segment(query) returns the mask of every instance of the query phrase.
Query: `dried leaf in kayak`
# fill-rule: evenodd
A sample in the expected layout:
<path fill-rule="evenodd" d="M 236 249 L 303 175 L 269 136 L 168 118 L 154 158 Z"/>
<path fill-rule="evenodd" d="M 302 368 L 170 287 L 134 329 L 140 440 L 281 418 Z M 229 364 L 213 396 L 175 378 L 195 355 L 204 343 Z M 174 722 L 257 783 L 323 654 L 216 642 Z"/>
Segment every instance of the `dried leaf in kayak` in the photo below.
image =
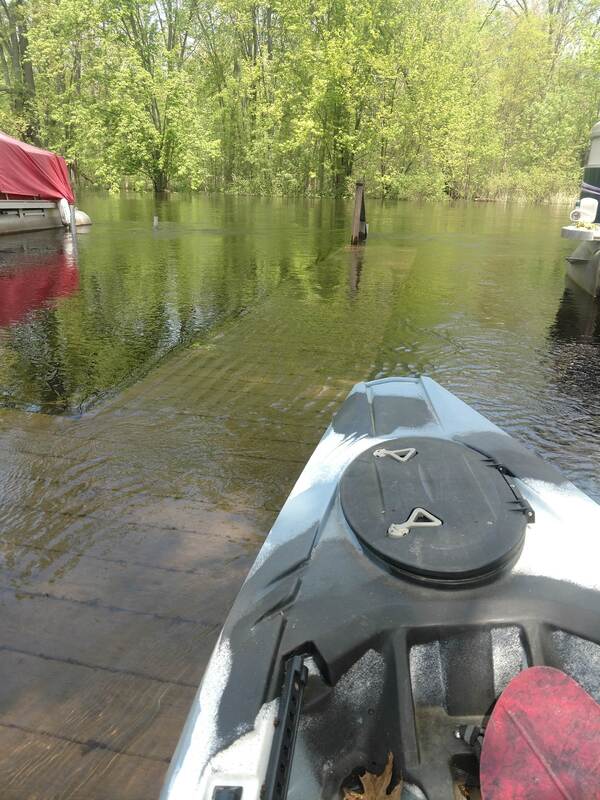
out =
<path fill-rule="evenodd" d="M 379 775 L 366 771 L 360 778 L 363 788 L 363 793 L 348 790 L 344 790 L 344 800 L 400 800 L 402 789 L 402 780 L 396 785 L 392 791 L 388 794 L 389 785 L 392 777 L 393 765 L 393 757 L 392 753 L 388 753 L 386 765 L 382 773 Z"/>

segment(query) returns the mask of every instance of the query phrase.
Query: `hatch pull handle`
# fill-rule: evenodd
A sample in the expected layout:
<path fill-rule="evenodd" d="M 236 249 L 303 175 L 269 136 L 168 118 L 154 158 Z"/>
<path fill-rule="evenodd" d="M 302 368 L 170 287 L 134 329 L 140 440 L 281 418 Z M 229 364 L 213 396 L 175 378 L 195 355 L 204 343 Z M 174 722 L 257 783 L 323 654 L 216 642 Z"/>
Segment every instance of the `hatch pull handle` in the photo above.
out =
<path fill-rule="evenodd" d="M 263 800 L 286 800 L 296 739 L 300 716 L 301 704 L 305 686 L 308 678 L 308 670 L 304 663 L 304 655 L 294 655 L 286 661 L 285 676 L 280 699 L 275 731 L 265 779 L 265 792 L 262 796 Z"/>
<path fill-rule="evenodd" d="M 425 509 L 417 507 L 411 513 L 406 521 L 402 523 L 393 523 L 388 527 L 387 535 L 392 538 L 400 538 L 409 534 L 412 528 L 421 527 L 437 527 L 443 525 L 443 521 Z"/>
<path fill-rule="evenodd" d="M 378 458 L 382 458 L 388 456 L 401 463 L 405 463 L 417 454 L 417 450 L 414 448 L 408 448 L 392 450 L 388 450 L 383 447 L 373 451 L 373 455 Z"/>

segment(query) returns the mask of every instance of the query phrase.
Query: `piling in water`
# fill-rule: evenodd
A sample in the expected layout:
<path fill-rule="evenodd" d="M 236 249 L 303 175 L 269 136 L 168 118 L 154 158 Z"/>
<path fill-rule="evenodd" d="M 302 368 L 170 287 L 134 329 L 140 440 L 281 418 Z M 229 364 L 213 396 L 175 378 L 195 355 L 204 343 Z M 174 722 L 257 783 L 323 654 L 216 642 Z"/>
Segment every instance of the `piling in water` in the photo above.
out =
<path fill-rule="evenodd" d="M 75 242 L 76 240 L 77 231 L 76 218 L 76 212 L 75 205 L 71 204 L 69 207 L 70 211 L 70 232 Z"/>
<path fill-rule="evenodd" d="M 355 199 L 351 239 L 351 244 L 355 245 L 367 239 L 367 227 L 364 194 L 364 182 L 356 182 Z"/>

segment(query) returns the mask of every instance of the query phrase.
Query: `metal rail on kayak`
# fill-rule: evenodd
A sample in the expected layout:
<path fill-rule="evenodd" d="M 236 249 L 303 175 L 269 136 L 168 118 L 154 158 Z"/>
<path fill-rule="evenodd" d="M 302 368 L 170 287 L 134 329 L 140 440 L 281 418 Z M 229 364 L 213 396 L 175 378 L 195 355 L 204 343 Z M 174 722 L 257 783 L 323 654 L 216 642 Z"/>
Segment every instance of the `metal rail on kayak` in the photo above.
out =
<path fill-rule="evenodd" d="M 287 661 L 275 732 L 266 775 L 264 800 L 285 800 L 288 789 L 294 750 L 300 717 L 302 699 L 308 676 L 308 670 L 304 663 L 304 655 L 295 655 Z"/>

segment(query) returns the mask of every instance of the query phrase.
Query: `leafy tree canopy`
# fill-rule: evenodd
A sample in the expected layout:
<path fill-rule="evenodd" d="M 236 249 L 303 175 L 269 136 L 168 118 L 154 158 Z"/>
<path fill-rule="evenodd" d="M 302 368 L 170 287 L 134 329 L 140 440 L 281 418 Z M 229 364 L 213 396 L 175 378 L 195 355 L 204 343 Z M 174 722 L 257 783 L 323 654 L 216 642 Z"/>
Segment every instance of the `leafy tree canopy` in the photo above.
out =
<path fill-rule="evenodd" d="M 518 197 L 541 199 L 575 191 L 591 128 L 598 116 L 600 99 L 600 0 L 277 0 L 265 5 L 247 0 L 0 0 L 0 129 L 65 154 L 79 180 L 108 188 L 203 189 L 265 194 L 345 194 L 355 178 L 365 179 L 371 193 L 391 197 Z"/>

